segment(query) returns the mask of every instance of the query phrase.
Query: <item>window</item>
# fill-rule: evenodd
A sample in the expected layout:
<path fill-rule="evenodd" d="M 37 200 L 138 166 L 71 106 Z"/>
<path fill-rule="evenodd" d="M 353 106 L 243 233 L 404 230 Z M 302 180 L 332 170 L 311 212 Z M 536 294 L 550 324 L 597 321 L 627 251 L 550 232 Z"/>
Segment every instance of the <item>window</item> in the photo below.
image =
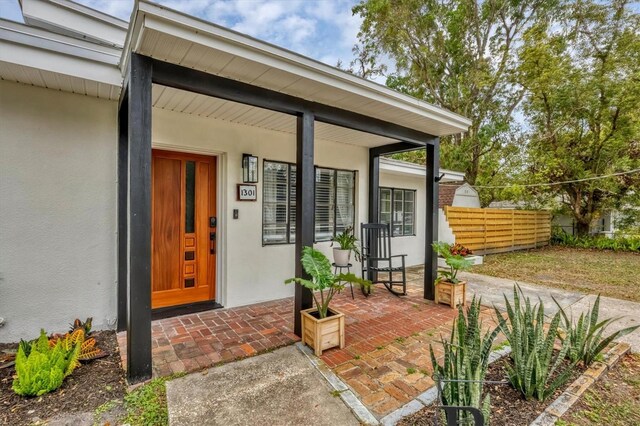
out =
<path fill-rule="evenodd" d="M 292 164 L 264 160 L 263 165 L 263 245 L 295 243 L 295 205 L 296 183 L 296 166 Z M 315 241 L 328 241 L 336 234 L 353 225 L 355 218 L 355 172 L 351 171 L 339 170 L 317 167 L 315 171 Z"/>
<path fill-rule="evenodd" d="M 264 161 L 263 182 L 263 244 L 274 244 L 291 243 L 295 241 L 295 220 L 290 220 L 295 218 L 295 174 L 296 166 L 286 163 L 268 161 Z"/>
<path fill-rule="evenodd" d="M 379 219 L 381 223 L 390 224 L 392 236 L 402 236 L 415 235 L 415 201 L 416 191 L 412 190 L 392 188 L 380 188 L 379 199 Z"/>

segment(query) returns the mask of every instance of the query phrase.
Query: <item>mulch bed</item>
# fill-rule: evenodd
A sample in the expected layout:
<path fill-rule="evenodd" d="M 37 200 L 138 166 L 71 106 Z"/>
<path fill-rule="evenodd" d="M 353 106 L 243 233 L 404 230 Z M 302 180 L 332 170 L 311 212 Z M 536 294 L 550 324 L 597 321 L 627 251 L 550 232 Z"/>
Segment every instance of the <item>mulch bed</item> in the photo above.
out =
<path fill-rule="evenodd" d="M 38 397 L 22 397 L 14 393 L 11 387 L 15 371 L 13 367 L 0 369 L 0 425 L 27 425 L 42 421 L 61 413 L 93 412 L 99 406 L 111 400 L 122 399 L 125 393 L 126 385 L 115 333 L 111 331 L 101 331 L 92 333 L 96 340 L 99 347 L 109 353 L 108 357 L 103 358 L 84 363 L 65 379 L 61 387 L 55 391 Z M 8 345 L 4 344 L 0 349 L 10 347 L 15 348 L 18 344 Z"/>
<path fill-rule="evenodd" d="M 552 397 L 548 398 L 545 402 L 541 402 L 536 399 L 524 400 L 520 393 L 508 384 L 488 384 L 484 386 L 483 396 L 488 392 L 491 396 L 491 408 L 490 425 L 495 426 L 520 426 L 527 425 L 537 418 L 544 410 L 551 403 L 586 369 L 576 367 L 574 373 L 564 386 L 557 390 Z M 428 426 L 435 425 L 434 418 L 434 407 L 430 406 L 402 419 L 397 426 Z M 511 362 L 510 358 L 506 356 L 490 365 L 485 380 L 490 381 L 507 381 L 505 366 Z M 441 420 L 440 425 L 447 424 Z M 565 362 L 565 366 L 570 364 Z"/>

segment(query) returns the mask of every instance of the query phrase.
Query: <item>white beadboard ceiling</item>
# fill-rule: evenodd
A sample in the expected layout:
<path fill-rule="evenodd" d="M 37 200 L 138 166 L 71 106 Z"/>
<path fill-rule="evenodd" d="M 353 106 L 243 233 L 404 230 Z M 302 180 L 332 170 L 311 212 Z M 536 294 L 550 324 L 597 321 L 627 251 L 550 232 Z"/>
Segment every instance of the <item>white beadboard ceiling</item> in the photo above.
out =
<path fill-rule="evenodd" d="M 296 133 L 296 120 L 294 116 L 221 99 L 154 84 L 152 95 L 152 101 L 153 107 L 171 111 L 226 121 L 237 124 L 245 125 L 292 134 Z M 396 140 L 320 122 L 315 122 L 315 138 L 325 140 L 361 146 L 370 147 L 380 146 L 396 142 Z"/>

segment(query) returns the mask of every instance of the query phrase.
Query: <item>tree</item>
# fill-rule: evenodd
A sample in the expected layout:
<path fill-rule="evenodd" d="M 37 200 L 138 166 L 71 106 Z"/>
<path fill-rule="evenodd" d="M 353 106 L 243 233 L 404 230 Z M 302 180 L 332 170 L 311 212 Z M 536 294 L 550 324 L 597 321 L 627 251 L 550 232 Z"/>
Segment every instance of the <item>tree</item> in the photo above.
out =
<path fill-rule="evenodd" d="M 387 85 L 391 87 L 470 118 L 473 123 L 467 133 L 443 138 L 441 142 L 442 167 L 465 171 L 467 181 L 472 184 L 485 184 L 501 182 L 508 178 L 513 161 L 518 155 L 518 133 L 512 115 L 521 101 L 524 92 L 515 79 L 518 66 L 516 47 L 521 44 L 524 31 L 543 20 L 555 4 L 555 0 L 364 0 L 353 8 L 353 12 L 362 15 L 363 21 L 359 37 L 369 57 L 386 55 L 396 62 L 397 72 L 387 78 Z M 410 155 L 413 161 L 420 161 L 424 153 Z M 484 192 L 484 202 L 488 202 L 495 194 Z"/>
<path fill-rule="evenodd" d="M 552 21 L 538 23 L 526 31 L 521 57 L 522 61 L 518 71 L 522 84 L 526 90 L 524 109 L 530 127 L 528 147 L 529 178 L 530 182 L 554 182 L 559 184 L 544 189 L 558 199 L 575 220 L 578 234 L 587 234 L 591 223 L 604 209 L 623 207 L 640 189 L 640 173 L 569 183 L 562 182 L 602 176 L 640 168 L 640 16 L 631 12 L 627 0 L 616 0 L 605 4 L 590 0 L 578 0 L 567 3 L 565 10 Z"/>

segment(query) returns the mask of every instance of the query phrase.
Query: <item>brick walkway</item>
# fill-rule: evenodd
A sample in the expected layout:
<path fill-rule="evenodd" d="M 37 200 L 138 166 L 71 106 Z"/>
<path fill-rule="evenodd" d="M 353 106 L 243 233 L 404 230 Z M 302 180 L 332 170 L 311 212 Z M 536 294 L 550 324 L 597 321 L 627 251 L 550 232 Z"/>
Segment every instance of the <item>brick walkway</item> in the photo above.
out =
<path fill-rule="evenodd" d="M 441 335 L 448 337 L 452 323 L 457 314 L 456 310 L 423 299 L 422 270 L 417 268 L 408 272 L 408 295 L 403 297 L 394 296 L 381 286 L 376 286 L 372 295 L 366 298 L 356 289 L 354 301 L 348 289 L 335 297 L 332 306 L 346 314 L 346 346 L 325 351 L 320 358 L 353 389 L 362 401 L 376 416 L 381 417 L 400 407 L 433 385 L 428 344 L 437 342 Z M 266 352 L 299 340 L 293 333 L 293 298 L 288 298 L 244 307 L 216 310 L 153 321 L 152 326 L 153 376 L 164 376 L 179 372 L 193 372 L 219 364 Z M 118 334 L 124 366 L 126 362 L 125 356 L 126 332 Z M 434 344 L 436 356 L 441 356 L 440 344 Z M 491 310 L 487 308 L 482 316 L 489 317 Z M 493 321 L 485 321 L 489 326 Z"/>
<path fill-rule="evenodd" d="M 153 376 L 165 376 L 179 372 L 191 372 L 210 367 L 220 363 L 231 361 L 254 355 L 287 345 L 299 340 L 292 332 L 293 320 L 293 300 L 289 298 L 244 307 L 215 310 L 152 321 L 152 342 Z M 126 332 L 120 332 L 118 338 L 123 364 L 126 369 Z"/>

